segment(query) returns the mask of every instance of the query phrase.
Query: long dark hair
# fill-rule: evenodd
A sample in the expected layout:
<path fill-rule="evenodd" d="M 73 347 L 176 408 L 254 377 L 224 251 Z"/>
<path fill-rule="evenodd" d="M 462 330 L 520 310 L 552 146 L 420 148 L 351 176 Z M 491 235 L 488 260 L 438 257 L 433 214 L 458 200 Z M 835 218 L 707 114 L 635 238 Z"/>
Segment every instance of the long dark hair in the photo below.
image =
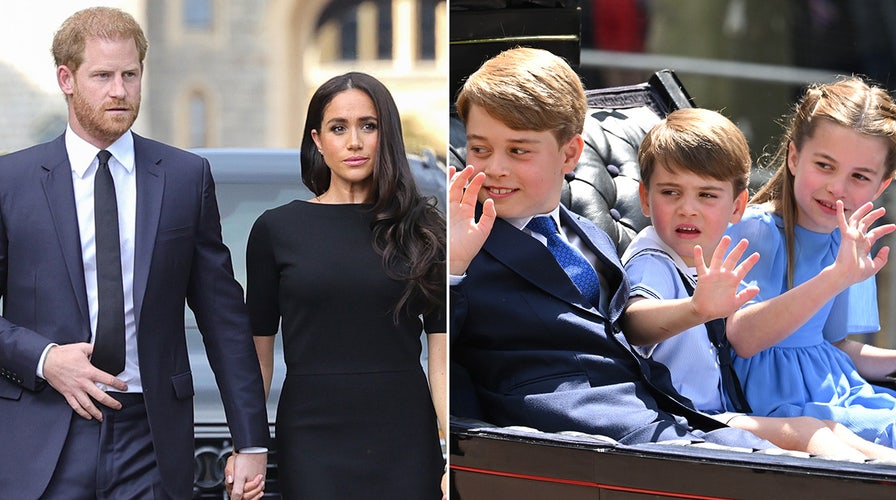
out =
<path fill-rule="evenodd" d="M 396 322 L 401 311 L 411 312 L 412 298 L 423 298 L 426 311 L 443 307 L 445 299 L 446 228 L 444 218 L 436 207 L 434 199 L 419 195 L 408 161 L 404 145 L 399 113 L 391 93 L 380 81 L 365 73 L 350 72 L 332 78 L 320 86 L 310 100 L 301 143 L 301 165 L 303 182 L 313 194 L 321 195 L 330 187 L 331 173 L 312 138 L 312 130 L 320 130 L 325 109 L 335 95 L 350 89 L 357 89 L 366 93 L 372 100 L 377 114 L 379 132 L 373 172 L 372 213 L 373 248 L 382 256 L 385 271 L 390 278 L 407 282 L 405 289 L 393 312 Z"/>

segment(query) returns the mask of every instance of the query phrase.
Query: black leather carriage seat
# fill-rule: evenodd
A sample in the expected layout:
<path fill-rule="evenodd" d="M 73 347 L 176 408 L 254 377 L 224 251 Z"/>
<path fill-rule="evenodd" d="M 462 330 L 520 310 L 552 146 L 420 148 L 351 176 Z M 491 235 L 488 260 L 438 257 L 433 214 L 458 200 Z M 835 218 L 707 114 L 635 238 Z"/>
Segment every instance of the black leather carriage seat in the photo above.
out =
<path fill-rule="evenodd" d="M 583 132 L 585 148 L 575 171 L 568 176 L 560 201 L 572 211 L 588 218 L 611 236 L 621 254 L 635 235 L 650 222 L 642 213 L 638 196 L 639 174 L 637 159 L 639 144 L 649 130 L 666 115 L 676 109 L 693 107 L 693 102 L 672 70 L 663 70 L 655 74 L 646 84 L 586 91 L 589 107 Z"/>
<path fill-rule="evenodd" d="M 617 243 L 617 250 L 621 254 L 635 235 L 650 222 L 641 212 L 638 192 L 639 174 L 637 155 L 640 142 L 649 130 L 666 115 L 676 109 L 694 107 L 694 102 L 672 70 L 663 70 L 654 74 L 648 82 L 636 85 L 590 90 L 586 91 L 589 107 L 583 133 L 585 148 L 575 171 L 567 176 L 560 202 L 574 212 L 586 217 L 606 232 Z M 453 418 L 483 420 L 472 384 L 463 367 L 452 362 L 450 366 L 450 411 Z M 460 170 L 466 165 L 465 135 L 462 122 L 454 115 L 451 119 L 448 163 Z"/>

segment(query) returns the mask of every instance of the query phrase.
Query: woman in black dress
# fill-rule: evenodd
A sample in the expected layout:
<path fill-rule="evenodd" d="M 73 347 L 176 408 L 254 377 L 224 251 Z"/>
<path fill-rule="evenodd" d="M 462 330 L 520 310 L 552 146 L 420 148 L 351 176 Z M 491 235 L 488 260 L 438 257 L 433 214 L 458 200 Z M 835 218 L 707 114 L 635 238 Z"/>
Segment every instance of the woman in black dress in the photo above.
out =
<path fill-rule="evenodd" d="M 310 101 L 301 148 L 302 180 L 316 196 L 310 201 L 295 201 L 263 213 L 252 228 L 247 247 L 247 301 L 266 388 L 271 386 L 274 336 L 282 325 L 287 371 L 276 418 L 276 436 L 279 479 L 285 499 L 375 498 L 438 499 L 444 494 L 444 465 L 437 429 L 446 419 L 445 222 L 432 200 L 419 196 L 405 153 L 398 110 L 386 86 L 367 74 L 352 72 L 328 80 L 315 93 Z M 427 333 L 429 356 L 428 381 L 420 363 L 422 331 Z"/>

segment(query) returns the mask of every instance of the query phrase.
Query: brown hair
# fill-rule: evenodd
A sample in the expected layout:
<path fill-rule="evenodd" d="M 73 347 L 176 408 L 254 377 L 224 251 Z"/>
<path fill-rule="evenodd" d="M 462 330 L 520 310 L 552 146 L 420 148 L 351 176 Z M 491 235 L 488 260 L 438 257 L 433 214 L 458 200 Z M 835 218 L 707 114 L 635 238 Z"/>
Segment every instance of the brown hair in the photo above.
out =
<path fill-rule="evenodd" d="M 545 50 L 519 47 L 502 52 L 487 61 L 466 80 L 457 97 L 456 107 L 459 117 L 466 123 L 470 108 L 474 105 L 481 107 L 490 115 L 513 130 L 552 131 L 559 144 L 563 144 L 582 132 L 587 110 L 587 102 L 581 80 L 565 60 Z"/>
<path fill-rule="evenodd" d="M 638 158 L 641 182 L 647 187 L 656 167 L 669 168 L 673 167 L 685 169 L 700 176 L 731 182 L 735 198 L 747 188 L 750 173 L 751 159 L 748 144 L 741 130 L 726 117 L 717 112 L 699 108 L 689 108 L 674 111 L 650 130 L 644 138 L 639 148 Z"/>
<path fill-rule="evenodd" d="M 887 139 L 888 150 L 885 162 L 885 178 L 891 177 L 896 169 L 896 105 L 887 91 L 856 76 L 842 78 L 835 82 L 811 85 L 795 106 L 777 150 L 767 164 L 771 167 L 778 166 L 774 175 L 749 201 L 753 204 L 767 203 L 770 209 L 783 218 L 788 259 L 788 286 L 793 287 L 794 229 L 797 217 L 797 208 L 794 192 L 794 177 L 788 166 L 788 149 L 791 141 L 799 151 L 807 139 L 812 137 L 819 123 L 828 122 L 851 128 L 860 134 Z"/>
<path fill-rule="evenodd" d="M 137 48 L 140 62 L 142 66 L 148 47 L 148 42 L 141 27 L 131 15 L 119 9 L 107 7 L 93 7 L 78 11 L 65 20 L 54 36 L 51 50 L 56 67 L 66 66 L 75 72 L 82 64 L 87 40 L 97 38 L 114 40 L 121 39 L 133 39 Z"/>

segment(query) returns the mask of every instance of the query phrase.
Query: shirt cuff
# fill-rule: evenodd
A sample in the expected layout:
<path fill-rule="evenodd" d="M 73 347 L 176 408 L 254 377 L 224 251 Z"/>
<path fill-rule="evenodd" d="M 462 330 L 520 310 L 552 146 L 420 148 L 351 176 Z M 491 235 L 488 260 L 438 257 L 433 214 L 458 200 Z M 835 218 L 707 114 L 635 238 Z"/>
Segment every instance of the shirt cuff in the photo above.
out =
<path fill-rule="evenodd" d="M 466 272 L 465 274 L 459 276 L 457 275 L 449 275 L 449 286 L 455 286 L 461 284 L 463 280 L 466 276 Z"/>
<path fill-rule="evenodd" d="M 268 453 L 268 449 L 265 447 L 246 447 L 237 451 L 241 454 L 253 454 Z"/>
<path fill-rule="evenodd" d="M 44 350 L 40 358 L 37 366 L 36 373 L 37 377 L 46 380 L 43 373 L 43 369 L 44 365 L 49 349 L 53 347 L 59 345 L 55 343 L 50 343 Z"/>

